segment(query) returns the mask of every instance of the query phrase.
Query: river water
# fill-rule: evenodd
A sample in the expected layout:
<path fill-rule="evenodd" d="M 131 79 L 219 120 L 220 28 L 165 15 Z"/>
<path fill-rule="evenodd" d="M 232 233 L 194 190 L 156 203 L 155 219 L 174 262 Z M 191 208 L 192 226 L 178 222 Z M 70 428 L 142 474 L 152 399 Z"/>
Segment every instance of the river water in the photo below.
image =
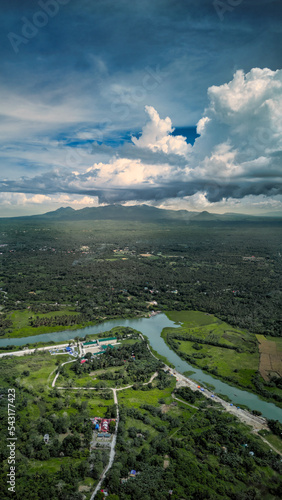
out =
<path fill-rule="evenodd" d="M 257 396 L 249 392 L 235 388 L 205 373 L 200 369 L 194 367 L 182 359 L 172 350 L 165 343 L 161 336 L 162 328 L 169 327 L 173 327 L 177 328 L 177 324 L 167 318 L 166 314 L 159 314 L 150 318 L 128 319 L 125 320 L 121 319 L 106 321 L 98 325 L 76 330 L 69 330 L 61 332 L 57 332 L 21 338 L 4 339 L 0 339 L 0 347 L 11 345 L 24 345 L 28 343 L 59 341 L 67 341 L 76 337 L 82 338 L 86 335 L 102 333 L 118 326 L 130 327 L 139 331 L 147 337 L 153 349 L 168 359 L 181 374 L 187 371 L 195 372 L 189 377 L 202 384 L 211 384 L 214 388 L 215 393 L 220 394 L 227 395 L 236 406 L 246 405 L 252 410 L 259 410 L 265 418 L 282 421 L 282 410 L 273 404 L 262 400 Z"/>

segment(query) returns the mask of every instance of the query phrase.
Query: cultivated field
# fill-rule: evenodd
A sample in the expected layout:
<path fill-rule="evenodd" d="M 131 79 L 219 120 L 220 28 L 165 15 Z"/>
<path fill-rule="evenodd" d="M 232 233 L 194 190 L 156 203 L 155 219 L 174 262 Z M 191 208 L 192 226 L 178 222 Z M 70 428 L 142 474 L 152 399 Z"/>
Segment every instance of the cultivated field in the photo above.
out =
<path fill-rule="evenodd" d="M 261 375 L 267 382 L 273 376 L 282 376 L 282 341 L 278 338 L 268 339 L 261 335 L 256 335 L 259 345 L 260 358 L 259 369 Z"/>

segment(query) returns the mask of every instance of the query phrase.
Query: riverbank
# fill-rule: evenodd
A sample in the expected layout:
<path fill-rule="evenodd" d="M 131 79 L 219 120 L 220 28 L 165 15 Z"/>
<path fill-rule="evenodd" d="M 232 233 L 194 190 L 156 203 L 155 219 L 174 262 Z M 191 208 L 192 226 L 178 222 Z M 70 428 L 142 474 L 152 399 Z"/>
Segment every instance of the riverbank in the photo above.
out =
<path fill-rule="evenodd" d="M 167 346 L 175 352 L 182 359 L 189 363 L 195 370 L 199 369 L 206 373 L 215 380 L 220 380 L 237 388 L 259 396 L 262 400 L 273 403 L 282 409 L 282 392 L 273 385 L 271 386 L 259 375 L 259 352 L 257 339 L 255 335 L 244 330 L 236 329 L 212 315 L 197 311 L 181 311 L 179 312 L 169 312 L 168 317 L 176 321 L 179 328 L 165 328 L 161 335 Z"/>
<path fill-rule="evenodd" d="M 96 326 L 105 322 L 105 321 L 118 320 L 122 321 L 128 319 L 135 319 L 149 317 L 149 313 L 129 314 L 117 317 L 115 316 L 107 316 L 99 317 L 94 320 L 81 323 L 77 323 L 72 325 L 64 325 L 46 326 L 42 325 L 37 327 L 29 325 L 29 316 L 31 313 L 25 310 L 26 311 L 19 311 L 11 312 L 11 316 L 17 312 L 17 324 L 21 327 L 15 327 L 11 330 L 0 337 L 0 340 L 10 339 L 27 338 L 34 336 L 35 337 L 40 335 L 63 332 L 66 331 L 74 331 L 83 329 L 89 327 Z M 48 314 L 51 316 L 49 312 L 45 315 L 48 319 Z M 43 318 L 43 313 L 39 315 Z M 64 312 L 63 310 L 58 312 Z M 74 318 L 74 315 L 70 316 Z M 22 316 L 19 319 L 18 316 Z M 35 314 L 33 314 L 34 318 Z"/>

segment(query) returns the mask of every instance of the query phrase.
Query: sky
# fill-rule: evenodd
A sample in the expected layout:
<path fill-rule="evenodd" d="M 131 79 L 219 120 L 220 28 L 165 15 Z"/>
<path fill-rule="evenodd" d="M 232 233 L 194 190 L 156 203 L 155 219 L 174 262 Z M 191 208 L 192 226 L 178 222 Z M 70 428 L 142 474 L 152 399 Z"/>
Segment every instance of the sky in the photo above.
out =
<path fill-rule="evenodd" d="M 1 103 L 0 138 L 0 217 L 6 217 L 42 213 L 67 205 L 77 209 L 85 207 L 112 204 L 134 205 L 143 203 L 163 208 L 221 213 L 230 212 L 259 214 L 282 211 L 282 35 L 282 0 L 49 0 L 1 0 L 1 70 L 0 81 Z"/>

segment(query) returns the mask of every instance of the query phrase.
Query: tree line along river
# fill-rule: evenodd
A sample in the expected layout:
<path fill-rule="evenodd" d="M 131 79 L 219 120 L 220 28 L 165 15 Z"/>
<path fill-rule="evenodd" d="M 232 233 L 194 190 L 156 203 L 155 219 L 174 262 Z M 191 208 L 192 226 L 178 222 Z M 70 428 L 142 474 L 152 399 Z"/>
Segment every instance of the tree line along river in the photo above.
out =
<path fill-rule="evenodd" d="M 0 339 L 0 347 L 11 345 L 24 345 L 28 343 L 45 342 L 53 342 L 67 341 L 77 337 L 83 338 L 87 335 L 97 334 L 108 331 L 117 326 L 124 327 L 129 327 L 137 330 L 147 337 L 150 343 L 151 347 L 161 355 L 166 357 L 169 362 L 173 364 L 178 372 L 183 373 L 187 371 L 193 371 L 192 379 L 204 385 L 207 384 L 213 385 L 215 393 L 228 396 L 236 406 L 247 405 L 250 410 L 256 410 L 261 412 L 264 417 L 282 422 L 282 410 L 273 404 L 262 400 L 253 393 L 236 388 L 205 373 L 200 369 L 194 367 L 182 359 L 172 350 L 167 345 L 161 336 L 162 328 L 169 327 L 177 328 L 177 324 L 172 321 L 164 314 L 159 314 L 149 318 L 108 320 L 100 324 L 76 330 L 69 330 L 20 338 L 4 339 Z"/>

